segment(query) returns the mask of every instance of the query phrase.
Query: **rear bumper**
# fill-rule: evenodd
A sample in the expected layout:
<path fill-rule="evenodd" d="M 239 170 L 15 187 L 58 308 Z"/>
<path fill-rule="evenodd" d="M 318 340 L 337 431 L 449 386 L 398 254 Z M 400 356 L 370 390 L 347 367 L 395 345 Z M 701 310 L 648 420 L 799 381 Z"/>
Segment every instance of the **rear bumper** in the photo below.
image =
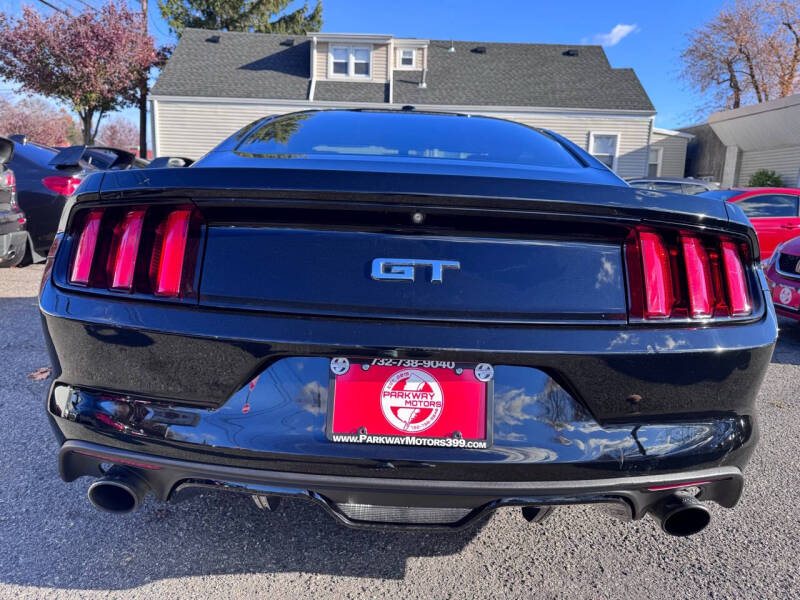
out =
<path fill-rule="evenodd" d="M 719 467 L 672 474 L 653 474 L 597 480 L 575 480 L 524 482 L 394 479 L 294 473 L 243 468 L 175 460 L 83 442 L 67 441 L 59 452 L 59 467 L 62 478 L 71 481 L 82 475 L 101 475 L 101 463 L 123 464 L 137 472 L 159 499 L 178 501 L 199 490 L 225 491 L 255 495 L 302 498 L 316 502 L 344 524 L 357 527 L 414 526 L 436 527 L 430 523 L 398 522 L 382 522 L 369 515 L 368 509 L 395 508 L 461 509 L 451 521 L 437 526 L 450 529 L 467 526 L 501 508 L 509 506 L 535 506 L 596 503 L 616 505 L 615 515 L 625 519 L 640 519 L 673 489 L 693 484 L 700 489 L 699 499 L 715 502 L 726 508 L 734 507 L 741 495 L 743 483 L 741 471 L 735 467 Z"/>
<path fill-rule="evenodd" d="M 47 281 L 40 298 L 45 334 L 52 358 L 54 380 L 46 405 L 61 446 L 61 475 L 69 481 L 83 475 L 99 476 L 99 463 L 144 464 L 158 468 L 137 467 L 160 499 L 177 499 L 191 488 L 213 488 L 257 494 L 298 496 L 313 499 L 347 524 L 369 525 L 347 512 L 350 506 L 456 507 L 470 510 L 449 526 L 464 525 L 500 506 L 608 502 L 622 505 L 628 517 L 638 518 L 666 492 L 647 488 L 705 480 L 702 497 L 733 507 L 742 492 L 742 472 L 758 439 L 754 402 L 775 345 L 776 321 L 770 302 L 763 317 L 748 324 L 690 329 L 639 329 L 632 327 L 525 327 L 309 318 L 90 296 L 61 290 Z M 496 367 L 492 447 L 483 450 L 333 444 L 324 434 L 330 357 L 334 356 L 424 358 L 490 363 Z"/>

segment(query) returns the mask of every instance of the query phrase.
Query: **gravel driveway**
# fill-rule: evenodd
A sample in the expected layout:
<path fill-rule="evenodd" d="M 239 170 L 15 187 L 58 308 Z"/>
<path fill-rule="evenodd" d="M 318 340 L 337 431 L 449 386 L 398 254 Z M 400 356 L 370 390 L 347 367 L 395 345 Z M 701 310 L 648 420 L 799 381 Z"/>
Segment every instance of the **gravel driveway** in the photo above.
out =
<path fill-rule="evenodd" d="M 477 529 L 454 534 L 376 533 L 341 528 L 318 507 L 298 501 L 285 501 L 275 513 L 261 513 L 247 497 L 208 494 L 177 505 L 165 505 L 149 499 L 138 513 L 117 517 L 95 512 L 86 499 L 87 479 L 67 485 L 58 478 L 55 443 L 45 419 L 43 402 L 48 382 L 29 379 L 28 374 L 48 364 L 35 300 L 42 267 L 0 270 L 0 458 L 0 598 L 53 598 L 301 597 L 490 597 L 597 598 L 800 597 L 800 443 L 793 423 L 800 423 L 800 325 L 782 319 L 781 337 L 760 398 L 761 442 L 749 467 L 744 499 L 733 512 L 712 506 L 713 522 L 703 534 L 687 539 L 671 538 L 660 532 L 653 519 L 621 524 L 592 507 L 561 507 L 545 525 L 528 525 L 516 509 L 501 511 Z"/>

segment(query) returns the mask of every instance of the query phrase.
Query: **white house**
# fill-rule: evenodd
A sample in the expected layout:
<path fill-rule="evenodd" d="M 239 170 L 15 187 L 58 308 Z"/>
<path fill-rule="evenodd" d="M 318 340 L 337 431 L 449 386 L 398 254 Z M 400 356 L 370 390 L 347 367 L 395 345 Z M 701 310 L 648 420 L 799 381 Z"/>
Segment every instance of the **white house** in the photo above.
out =
<path fill-rule="evenodd" d="M 588 150 L 624 177 L 639 177 L 654 171 L 663 176 L 683 176 L 684 134 L 653 129 L 655 109 L 632 68 L 612 68 L 601 46 L 495 43 L 397 38 L 390 35 L 340 34 L 277 35 L 187 29 L 150 94 L 155 154 L 198 158 L 236 130 L 263 116 L 313 108 L 399 108 L 409 104 L 420 110 L 450 111 L 500 117 L 555 131 Z"/>

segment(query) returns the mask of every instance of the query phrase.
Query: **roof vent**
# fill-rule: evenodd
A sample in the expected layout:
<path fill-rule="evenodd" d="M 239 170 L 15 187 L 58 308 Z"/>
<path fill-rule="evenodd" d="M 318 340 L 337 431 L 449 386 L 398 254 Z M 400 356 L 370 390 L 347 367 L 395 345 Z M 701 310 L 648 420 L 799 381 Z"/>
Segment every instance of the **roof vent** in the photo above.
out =
<path fill-rule="evenodd" d="M 450 53 L 455 53 L 455 50 L 454 43 L 451 39 L 451 43 L 450 46 L 447 51 Z"/>
<path fill-rule="evenodd" d="M 220 35 L 213 35 L 209 37 L 204 41 L 211 43 L 219 43 L 220 39 Z"/>
<path fill-rule="evenodd" d="M 574 56 L 578 56 L 579 54 L 579 50 L 577 49 L 569 49 L 561 53 L 565 56 L 573 57 Z"/>
<path fill-rule="evenodd" d="M 295 41 L 294 39 L 287 39 L 279 43 L 281 46 L 285 46 L 290 47 L 294 45 Z"/>
<path fill-rule="evenodd" d="M 406 105 L 402 106 L 401 110 L 406 112 L 410 112 L 415 110 L 415 107 L 412 105 Z"/>
<path fill-rule="evenodd" d="M 472 52 L 478 54 L 484 54 L 487 52 L 487 48 L 484 46 L 478 46 L 474 48 L 473 47 Z"/>

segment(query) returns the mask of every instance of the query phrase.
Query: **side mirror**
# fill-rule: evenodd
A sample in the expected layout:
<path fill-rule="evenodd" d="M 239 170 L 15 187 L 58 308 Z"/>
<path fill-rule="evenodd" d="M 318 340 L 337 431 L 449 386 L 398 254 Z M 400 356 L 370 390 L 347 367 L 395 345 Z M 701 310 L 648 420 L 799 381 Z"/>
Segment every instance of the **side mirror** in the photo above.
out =
<path fill-rule="evenodd" d="M 11 140 L 0 136 L 0 166 L 3 166 L 9 162 L 10 162 L 14 155 L 14 142 Z"/>

